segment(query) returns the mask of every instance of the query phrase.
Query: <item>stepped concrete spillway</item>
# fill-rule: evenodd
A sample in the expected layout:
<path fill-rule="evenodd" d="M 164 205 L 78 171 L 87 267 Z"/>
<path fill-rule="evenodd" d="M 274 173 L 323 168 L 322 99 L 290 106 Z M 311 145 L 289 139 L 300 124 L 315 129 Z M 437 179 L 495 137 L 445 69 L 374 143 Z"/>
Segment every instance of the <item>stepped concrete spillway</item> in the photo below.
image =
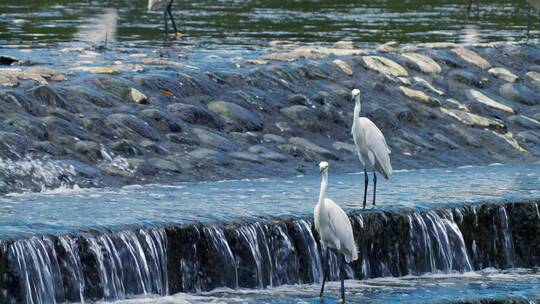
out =
<path fill-rule="evenodd" d="M 264 288 L 284 285 L 316 283 L 321 280 L 321 262 L 318 242 L 310 219 L 279 219 L 275 218 L 246 223 L 135 228 L 119 231 L 96 230 L 83 233 L 57 236 L 35 236 L 30 238 L 2 241 L 0 262 L 2 303 L 56 303 L 122 299 L 139 295 L 166 295 L 180 292 L 189 293 L 207 291 L 220 287 L 239 288 Z M 501 269 L 534 267 L 540 264 L 540 243 L 536 237 L 540 232 L 539 201 L 476 204 L 471 206 L 440 207 L 430 210 L 405 209 L 390 211 L 352 212 L 350 216 L 361 258 L 346 268 L 347 278 L 358 280 L 383 277 L 396 277 L 434 273 L 470 272 L 490 267 Z M 339 269 L 336 256 L 332 253 L 329 264 L 331 280 L 339 280 Z"/>
<path fill-rule="evenodd" d="M 0 213 L 0 303 L 49 303 L 111 301 L 135 297 L 166 296 L 179 293 L 199 293 L 224 288 L 232 290 L 277 288 L 286 285 L 318 283 L 321 278 L 321 254 L 311 217 L 319 180 L 316 176 L 281 179 L 246 180 L 191 184 L 131 186 L 120 189 L 70 189 L 48 193 L 13 194 L 2 198 L 2 203 L 12 209 Z M 404 171 L 395 173 L 396 183 L 381 183 L 388 193 L 381 192 L 379 207 L 359 211 L 360 183 L 358 174 L 334 174 L 331 179 L 334 186 L 329 195 L 344 205 L 352 223 L 360 258 L 345 269 L 350 280 L 368 280 L 377 278 L 419 276 L 427 274 L 457 274 L 488 269 L 534 269 L 540 264 L 540 197 L 538 164 Z M 336 255 L 332 254 L 329 263 L 332 279 L 337 279 L 339 274 Z M 43 203 L 48 205 L 37 218 L 33 210 Z M 17 223 L 8 215 L 15 210 L 21 215 Z M 158 221 L 167 213 L 177 222 Z M 82 211 L 78 218 L 65 206 Z M 196 212 L 211 202 L 215 208 L 203 208 L 205 213 Z M 117 221 L 117 212 L 121 212 L 125 222 Z M 114 202 L 124 197 L 118 206 Z M 146 204 L 143 209 L 137 200 Z"/>
<path fill-rule="evenodd" d="M 332 46 L 303 46 L 275 43 L 270 47 L 256 51 L 196 51 L 186 48 L 168 49 L 166 53 L 148 49 L 118 48 L 101 52 L 86 47 L 57 49 L 4 50 L 6 54 L 16 57 L 0 70 L 0 192 L 35 190 L 75 184 L 88 187 L 142 183 L 249 178 L 280 175 L 285 176 L 310 173 L 313 163 L 330 160 L 335 172 L 357 171 L 358 166 L 349 132 L 353 109 L 349 94 L 354 87 L 362 89 L 362 113 L 376 122 L 384 133 L 391 149 L 394 167 L 400 169 L 443 167 L 537 160 L 539 155 L 540 105 L 540 49 L 536 44 L 504 43 L 475 44 L 433 43 L 410 45 L 387 44 L 369 48 L 359 48 L 351 42 L 342 41 Z M 57 58 L 53 65 L 42 58 Z"/>

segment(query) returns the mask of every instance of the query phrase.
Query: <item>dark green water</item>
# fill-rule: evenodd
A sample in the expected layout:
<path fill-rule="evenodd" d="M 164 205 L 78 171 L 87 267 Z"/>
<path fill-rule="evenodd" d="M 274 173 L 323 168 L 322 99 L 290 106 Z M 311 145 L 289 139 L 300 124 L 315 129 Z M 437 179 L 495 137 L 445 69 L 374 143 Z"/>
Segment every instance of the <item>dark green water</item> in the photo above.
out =
<path fill-rule="evenodd" d="M 305 43 L 329 43 L 344 39 L 350 39 L 359 43 L 395 41 L 404 42 L 432 42 L 436 41 L 473 42 L 520 40 L 526 38 L 529 5 L 524 1 L 492 1 L 480 4 L 480 15 L 468 18 L 466 12 L 467 0 L 397 0 L 375 1 L 341 0 L 328 1 L 304 0 L 289 1 L 277 0 L 182 0 L 174 3 L 174 12 L 184 37 L 176 43 L 220 48 L 224 45 L 247 47 L 265 45 L 272 40 L 290 40 Z M 0 0 L 0 45 L 11 46 L 42 46 L 53 43 L 80 40 L 97 42 L 106 38 L 110 41 L 129 42 L 148 45 L 162 41 L 162 13 L 146 11 L 146 0 L 53 0 Z M 538 37 L 538 22 L 535 16 L 531 24 L 535 30 L 531 34 Z"/>

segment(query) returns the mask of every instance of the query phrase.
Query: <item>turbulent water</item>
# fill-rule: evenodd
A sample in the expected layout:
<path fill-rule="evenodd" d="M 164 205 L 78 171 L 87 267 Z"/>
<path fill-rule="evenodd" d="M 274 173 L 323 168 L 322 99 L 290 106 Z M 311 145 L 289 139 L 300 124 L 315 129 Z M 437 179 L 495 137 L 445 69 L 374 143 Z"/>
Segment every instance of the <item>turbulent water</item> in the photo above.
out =
<path fill-rule="evenodd" d="M 282 219 L 274 218 L 242 223 L 170 226 L 151 228 L 134 228 L 117 231 L 96 230 L 60 236 L 36 236 L 28 238 L 2 241 L 0 258 L 0 302 L 47 303 L 75 301 L 115 300 L 144 295 L 166 295 L 181 292 L 197 293 L 219 288 L 251 288 L 260 289 L 285 285 L 318 283 L 321 279 L 323 263 L 328 263 L 331 280 L 339 279 L 339 265 L 335 254 L 331 251 L 329 261 L 322 260 L 317 238 L 309 219 Z M 431 273 L 464 273 L 491 267 L 502 269 L 518 267 L 534 267 L 540 264 L 539 243 L 536 237 L 540 231 L 540 219 L 537 212 L 539 202 L 523 202 L 502 204 L 492 203 L 424 210 L 404 208 L 392 211 L 353 212 L 350 216 L 360 254 L 359 260 L 346 267 L 346 278 L 357 280 L 384 277 L 416 276 Z"/>
<path fill-rule="evenodd" d="M 445 1 L 425 0 L 401 1 L 390 0 L 380 1 L 354 1 L 350 0 L 330 1 L 303 0 L 291 2 L 274 0 L 270 1 L 193 1 L 175 1 L 173 8 L 180 30 L 184 35 L 180 43 L 199 47 L 220 48 L 224 45 L 246 47 L 265 45 L 268 41 L 283 40 L 323 43 L 333 42 L 343 39 L 351 39 L 357 42 L 377 42 L 393 40 L 403 42 L 448 41 L 471 42 L 519 40 L 525 39 L 529 8 L 526 1 L 492 1 L 480 4 L 478 18 L 474 6 L 471 18 L 467 18 L 466 10 L 468 1 L 461 0 Z M 127 41 L 137 44 L 146 45 L 159 42 L 162 38 L 162 14 L 158 12 L 147 12 L 145 1 L 114 0 L 36 1 L 3 0 L 0 6 L 0 44 L 38 46 L 52 42 L 85 41 L 92 43 Z M 531 34 L 536 35 L 537 24 L 534 19 L 531 23 L 534 30 Z"/>
<path fill-rule="evenodd" d="M 233 299 L 239 297 L 234 290 L 265 289 L 288 285 L 303 284 L 281 300 L 285 302 L 310 296 L 312 285 L 322 280 L 322 263 L 328 263 L 331 280 L 339 279 L 338 257 L 331 252 L 328 261 L 323 260 L 310 217 L 319 181 L 318 176 L 299 176 L 294 178 L 229 181 L 214 183 L 186 183 L 171 185 L 128 186 L 121 189 L 98 189 L 60 188 L 38 193 L 9 194 L 0 198 L 3 207 L 0 213 L 0 303 L 47 303 L 113 301 L 135 297 L 152 298 L 180 293 L 203 293 L 216 289 L 230 289 L 209 297 Z M 379 182 L 379 206 L 362 211 L 358 209 L 362 192 L 360 174 L 333 174 L 329 194 L 349 212 L 359 250 L 359 260 L 345 268 L 347 278 L 354 281 L 385 277 L 417 276 L 427 274 L 466 273 L 487 268 L 508 269 L 516 267 L 532 268 L 540 265 L 540 243 L 536 237 L 540 232 L 539 184 L 540 180 L 538 164 L 525 164 L 404 171 L 396 172 L 391 183 Z M 46 186 L 50 176 L 40 172 L 39 168 L 54 168 L 69 175 L 70 167 L 59 167 L 48 163 L 6 164 L 13 172 L 31 172 Z M 267 294 L 246 293 L 247 300 L 266 302 Z M 172 298 L 177 302 L 187 300 L 183 294 Z M 494 283 L 492 295 L 499 293 L 498 285 Z M 357 299 L 364 299 L 364 291 L 358 291 Z M 199 296 L 188 301 L 202 301 Z M 528 285 L 515 287 L 521 291 Z"/>
<path fill-rule="evenodd" d="M 488 303 L 506 300 L 511 303 L 521 303 L 526 304 L 537 303 L 540 299 L 540 276 L 537 270 L 518 269 L 502 271 L 489 268 L 482 271 L 459 274 L 434 274 L 419 276 L 408 276 L 400 278 L 382 278 L 363 280 L 349 280 L 345 282 L 347 303 Z M 139 298 L 128 300 L 120 300 L 115 304 L 166 304 L 203 303 L 311 303 L 316 304 L 321 302 L 318 297 L 320 285 L 314 284 L 302 284 L 304 285 L 284 286 L 260 290 L 246 289 L 239 289 L 235 290 L 223 288 L 197 294 L 180 293 L 172 296 L 157 298 Z M 326 285 L 326 298 L 324 303 L 331 303 L 338 302 L 340 284 L 331 282 Z"/>

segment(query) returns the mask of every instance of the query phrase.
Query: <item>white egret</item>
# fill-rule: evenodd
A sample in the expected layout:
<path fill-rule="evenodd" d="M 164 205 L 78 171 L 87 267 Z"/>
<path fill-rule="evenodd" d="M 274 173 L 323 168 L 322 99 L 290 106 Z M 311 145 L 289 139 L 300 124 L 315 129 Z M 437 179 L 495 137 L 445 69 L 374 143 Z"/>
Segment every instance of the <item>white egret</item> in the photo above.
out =
<path fill-rule="evenodd" d="M 168 22 L 167 17 L 169 17 L 172 23 L 175 32 L 174 33 L 175 38 L 177 38 L 181 35 L 179 33 L 173 16 L 171 10 L 172 5 L 174 0 L 149 0 L 148 3 L 148 10 L 153 11 L 158 11 L 162 10 L 164 12 L 165 34 L 167 39 L 168 37 Z"/>
<path fill-rule="evenodd" d="M 322 300 L 328 269 L 328 250 L 331 248 L 335 249 L 341 256 L 340 270 L 341 288 L 341 297 L 343 302 L 345 301 L 344 284 L 344 278 L 345 274 L 344 269 L 345 262 L 349 263 L 358 259 L 358 253 L 353 234 L 351 223 L 347 215 L 335 202 L 330 199 L 325 197 L 326 191 L 328 187 L 328 170 L 329 166 L 327 162 L 321 162 L 319 166 L 322 177 L 321 185 L 318 203 L 314 210 L 314 220 L 315 228 L 319 235 L 321 247 L 326 259 L 323 263 L 323 279 L 320 294 Z"/>
<path fill-rule="evenodd" d="M 373 180 L 374 184 L 373 197 L 373 206 L 376 202 L 376 194 L 377 176 L 375 170 L 381 174 L 388 180 L 392 174 L 392 168 L 389 155 L 391 152 L 387 145 L 386 141 L 383 134 L 377 126 L 369 119 L 365 117 L 359 117 L 361 108 L 360 95 L 360 90 L 354 89 L 352 92 L 352 99 L 355 103 L 353 122 L 351 131 L 359 159 L 364 168 L 365 183 L 365 187 L 363 203 L 363 207 L 366 207 L 367 190 L 369 180 L 367 171 L 368 167 L 373 169 Z"/>
<path fill-rule="evenodd" d="M 540 18 L 540 0 L 527 0 L 527 1 L 529 5 L 528 15 L 527 24 L 527 39 L 529 39 L 531 20 L 531 8 L 533 8 L 536 12 L 538 18 Z M 476 15 L 478 18 L 479 14 L 479 1 L 477 0 L 469 0 L 467 11 L 467 15 L 469 15 L 473 2 L 476 2 Z"/>

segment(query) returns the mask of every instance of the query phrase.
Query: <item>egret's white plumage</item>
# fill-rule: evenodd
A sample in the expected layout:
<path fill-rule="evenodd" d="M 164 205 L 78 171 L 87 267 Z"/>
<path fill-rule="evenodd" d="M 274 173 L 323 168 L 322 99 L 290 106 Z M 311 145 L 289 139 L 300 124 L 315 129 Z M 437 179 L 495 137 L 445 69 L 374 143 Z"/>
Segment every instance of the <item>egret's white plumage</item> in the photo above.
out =
<path fill-rule="evenodd" d="M 148 10 L 155 11 L 161 10 L 164 11 L 171 2 L 171 0 L 149 0 L 148 3 Z"/>
<path fill-rule="evenodd" d="M 354 89 L 352 92 L 352 98 L 355 102 L 353 122 L 351 132 L 355 144 L 358 157 L 364 168 L 366 180 L 366 187 L 365 191 L 367 191 L 367 187 L 368 179 L 366 170 L 372 168 L 381 174 L 388 180 L 391 176 L 393 171 L 390 159 L 391 152 L 381 131 L 369 118 L 359 116 L 361 108 L 360 95 L 360 90 Z M 373 202 L 375 205 L 376 178 L 375 171 L 374 173 L 374 197 Z M 366 195 L 364 195 L 364 208 L 365 206 L 365 201 Z"/>
<path fill-rule="evenodd" d="M 327 162 L 321 162 L 319 165 L 321 171 L 322 177 L 321 185 L 318 203 L 314 210 L 314 222 L 315 228 L 319 234 L 321 247 L 324 252 L 329 248 L 333 248 L 343 255 L 346 262 L 349 263 L 358 259 L 358 254 L 351 223 L 346 213 L 332 200 L 325 197 L 328 186 L 328 168 L 329 166 Z M 341 269 L 342 291 L 342 297 L 344 301 L 344 287 L 343 283 L 345 270 Z M 324 290 L 324 284 L 327 274 L 324 270 L 321 292 L 321 298 Z"/>
<path fill-rule="evenodd" d="M 538 12 L 540 12 L 540 0 L 528 0 L 528 3 Z"/>
<path fill-rule="evenodd" d="M 167 40 L 168 38 L 168 24 L 167 17 L 169 17 L 172 23 L 175 33 L 174 31 L 174 36 L 177 38 L 181 36 L 181 35 L 178 31 L 171 9 L 174 0 L 149 0 L 148 3 L 148 10 L 153 11 L 163 11 L 164 15 L 165 32 L 165 36 Z"/>

